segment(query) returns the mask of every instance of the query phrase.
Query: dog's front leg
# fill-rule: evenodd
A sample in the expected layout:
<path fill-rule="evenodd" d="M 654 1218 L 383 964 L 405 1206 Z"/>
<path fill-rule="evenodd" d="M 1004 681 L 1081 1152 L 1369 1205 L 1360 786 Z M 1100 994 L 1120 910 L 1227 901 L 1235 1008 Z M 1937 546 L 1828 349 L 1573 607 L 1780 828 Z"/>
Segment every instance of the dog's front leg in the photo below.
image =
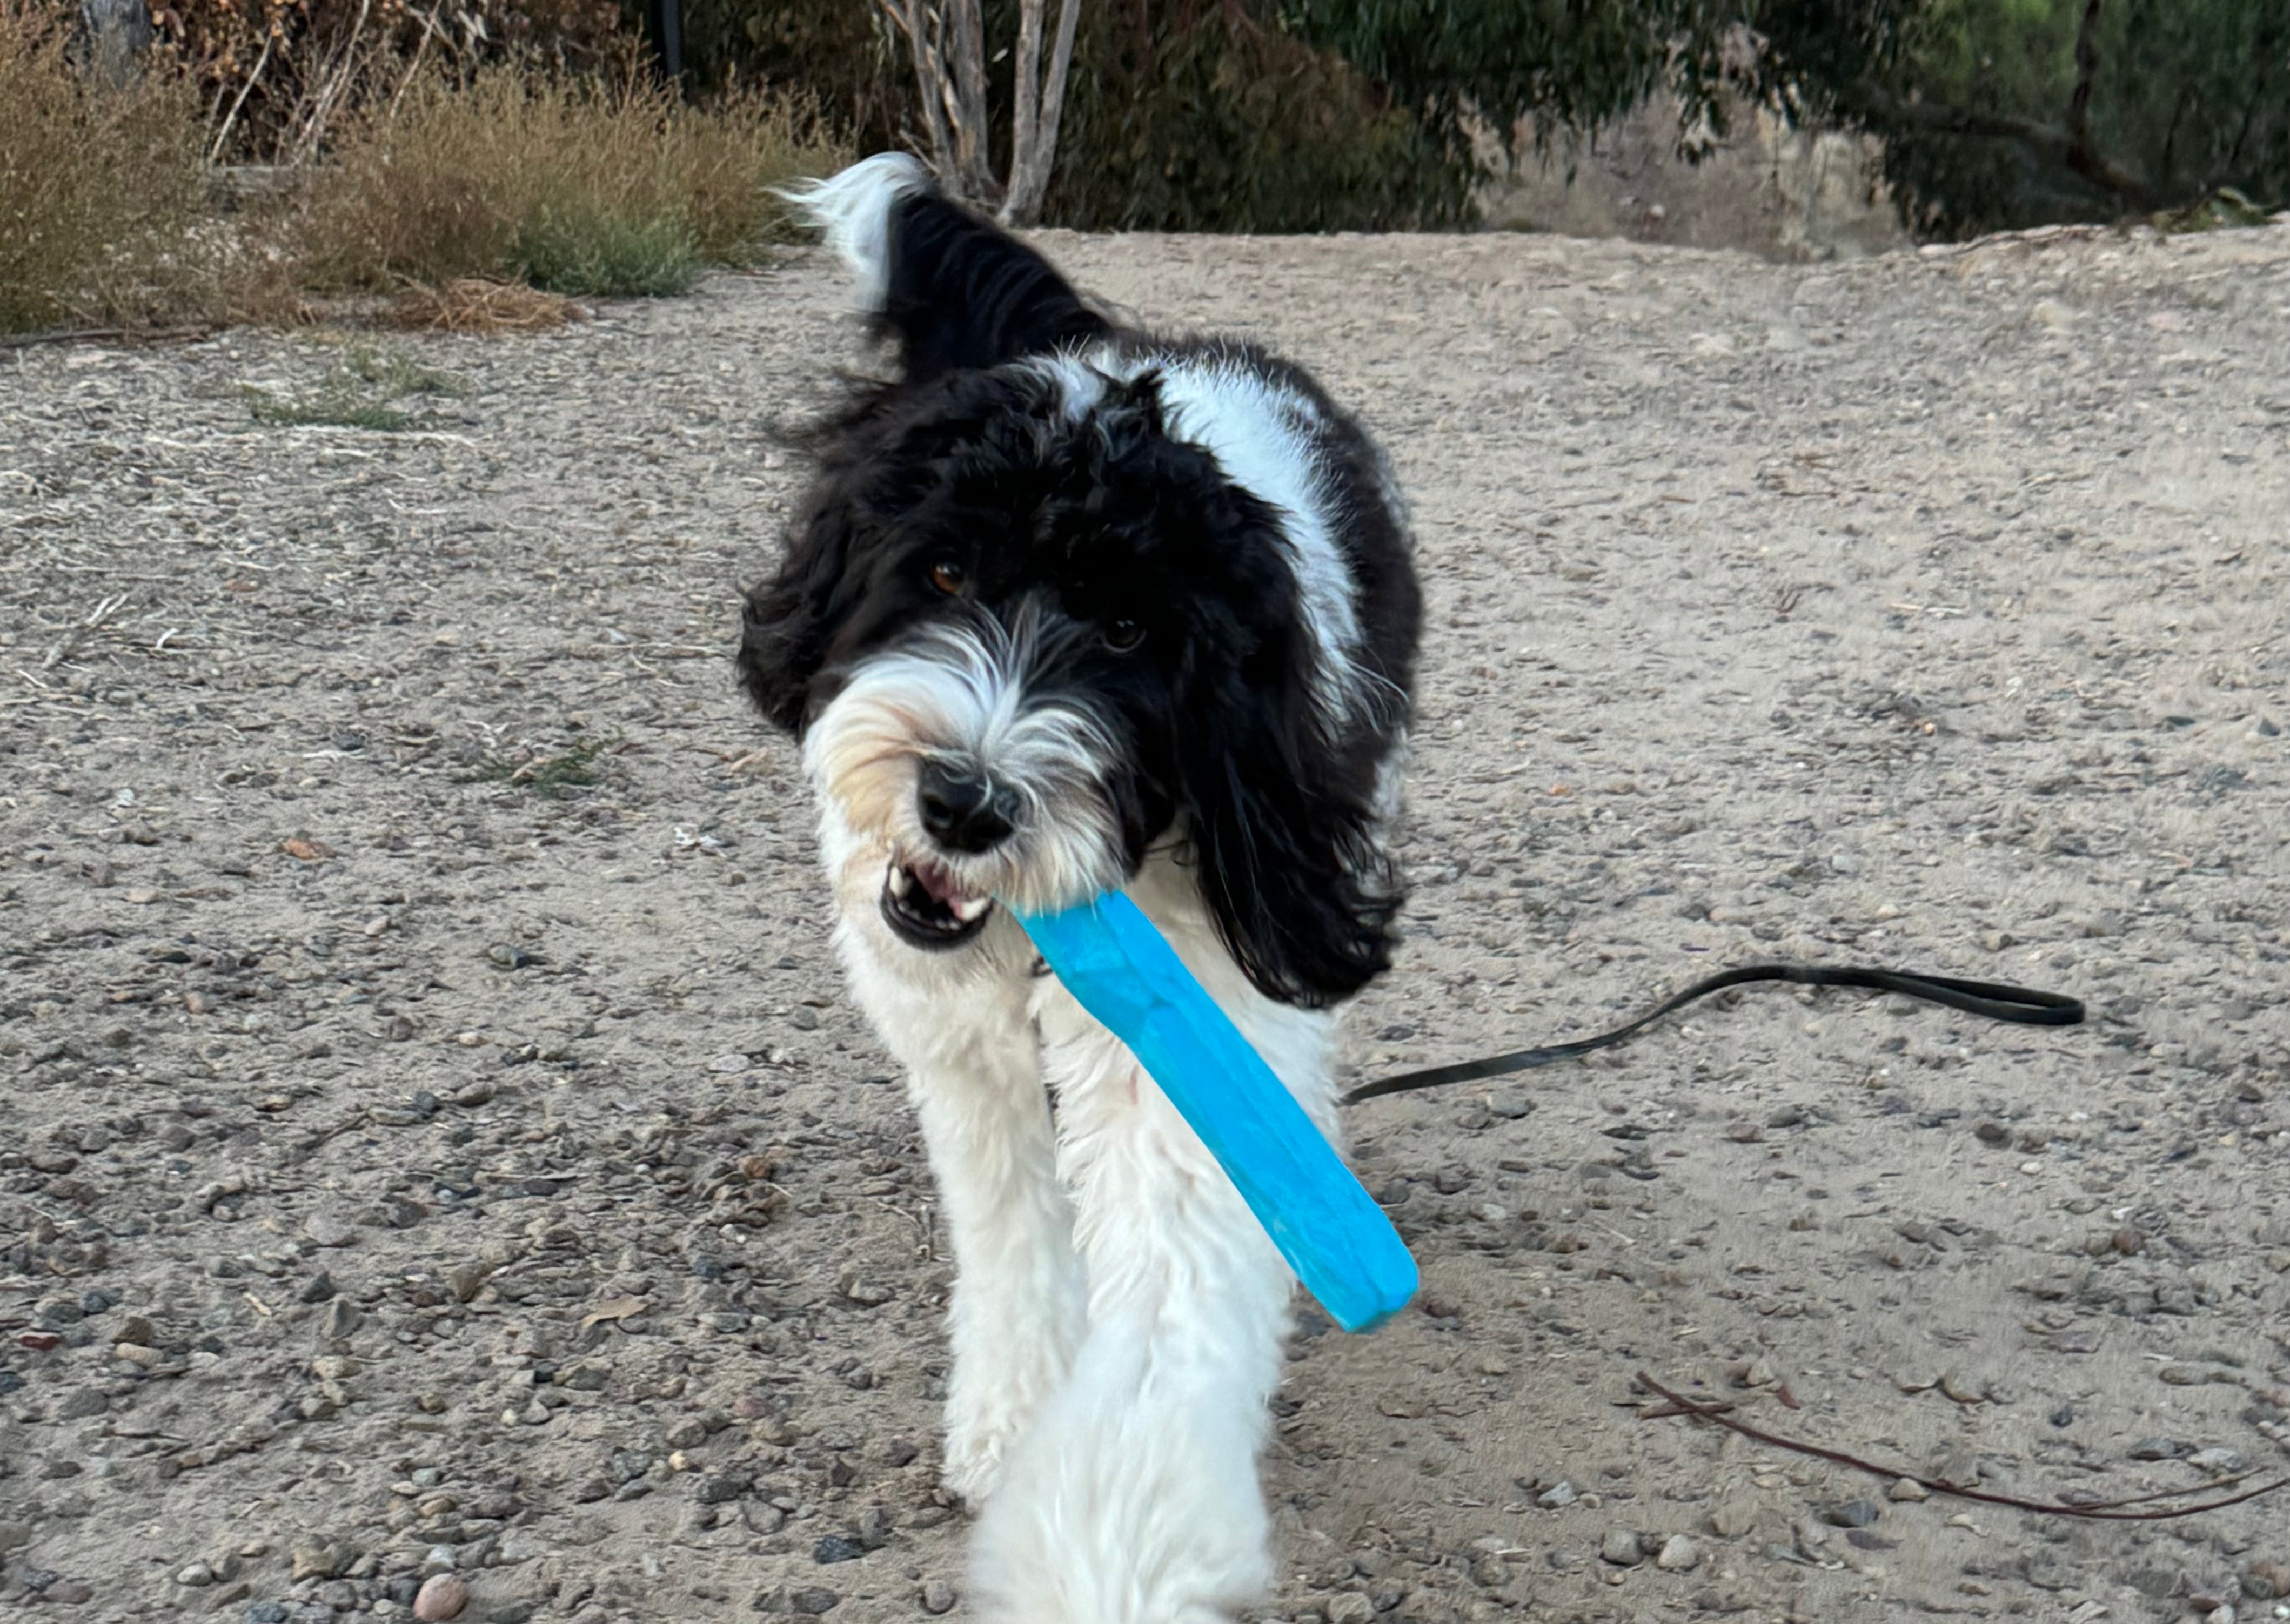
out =
<path fill-rule="evenodd" d="M 1255 1468 L 1288 1321 L 1291 1274 L 1224 1174 L 1124 1047 L 1092 1023 L 1055 1044 L 1048 1057 L 1058 1083 L 1065 1171 L 1077 1205 L 1077 1239 L 1089 1274 L 1089 1332 L 1069 1379 L 1023 1439 L 979 1529 L 973 1580 L 984 1618 L 995 1624 L 1212 1624 L 1259 1599 L 1269 1579 L 1269 1528 Z"/>
<path fill-rule="evenodd" d="M 946 1410 L 945 1483 L 975 1507 L 993 1491 L 1013 1441 L 1065 1379 L 1084 1320 L 1083 1276 L 1072 1241 L 1072 1211 L 1056 1174 L 1053 1124 L 1026 1003 L 1024 977 L 981 974 L 955 980 L 905 947 L 879 940 L 877 927 L 847 921 L 839 939 L 857 996 L 881 1036 L 907 1068 L 957 1265 L 949 1315 L 953 1362 Z"/>

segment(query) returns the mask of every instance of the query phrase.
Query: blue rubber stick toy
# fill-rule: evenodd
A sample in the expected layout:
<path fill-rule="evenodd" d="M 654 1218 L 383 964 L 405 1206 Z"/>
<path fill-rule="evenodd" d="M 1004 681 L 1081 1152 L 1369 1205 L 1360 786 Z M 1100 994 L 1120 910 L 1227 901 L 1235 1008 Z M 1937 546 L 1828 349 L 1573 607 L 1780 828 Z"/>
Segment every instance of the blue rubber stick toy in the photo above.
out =
<path fill-rule="evenodd" d="M 1155 926 L 1126 895 L 1113 892 L 1071 908 L 1043 916 L 1013 912 L 1062 984 L 1088 1012 L 1125 1044 L 1213 1156 L 1303 1284 L 1347 1332 L 1369 1330 L 1404 1307 L 1418 1287 L 1416 1265 L 1391 1224 L 1271 1069 L 1197 981 Z"/>

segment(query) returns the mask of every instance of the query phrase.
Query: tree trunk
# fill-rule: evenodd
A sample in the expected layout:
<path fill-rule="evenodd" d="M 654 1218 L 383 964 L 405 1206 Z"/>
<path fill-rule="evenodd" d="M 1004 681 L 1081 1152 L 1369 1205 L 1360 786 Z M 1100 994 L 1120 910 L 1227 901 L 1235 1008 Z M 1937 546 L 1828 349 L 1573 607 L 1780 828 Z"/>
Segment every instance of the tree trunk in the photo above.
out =
<path fill-rule="evenodd" d="M 951 61 L 954 105 L 949 109 L 956 143 L 956 190 L 974 203 L 990 204 L 998 190 L 994 179 L 990 153 L 983 22 L 980 0 L 945 0 L 951 8 Z"/>
<path fill-rule="evenodd" d="M 1011 181 L 999 217 L 1005 225 L 1029 226 L 1037 220 L 1053 171 L 1064 98 L 1077 25 L 1079 0 L 1061 0 L 1058 33 L 1046 74 L 1038 81 L 1038 111 L 1028 106 L 1034 100 L 1042 14 L 1047 0 L 1023 0 L 1018 64 L 1018 108 L 1031 115 L 1022 139 L 1013 139 Z"/>
<path fill-rule="evenodd" d="M 81 0 L 81 15 L 90 67 L 103 82 L 115 87 L 125 85 L 140 73 L 142 57 L 150 44 L 154 33 L 144 0 Z"/>

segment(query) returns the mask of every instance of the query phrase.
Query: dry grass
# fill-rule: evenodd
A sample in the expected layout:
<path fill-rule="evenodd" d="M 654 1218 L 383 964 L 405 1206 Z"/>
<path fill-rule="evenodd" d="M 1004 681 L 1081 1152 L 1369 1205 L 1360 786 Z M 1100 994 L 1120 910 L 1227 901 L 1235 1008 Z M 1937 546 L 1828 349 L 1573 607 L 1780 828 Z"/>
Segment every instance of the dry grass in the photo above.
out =
<path fill-rule="evenodd" d="M 736 93 L 708 108 L 691 108 L 640 70 L 589 80 L 503 63 L 457 80 L 439 72 L 419 73 L 388 98 L 378 96 L 339 128 L 333 159 L 316 174 L 297 230 L 297 252 L 315 284 L 336 288 L 441 287 L 459 278 L 516 279 L 557 293 L 653 294 L 683 292 L 702 265 L 751 263 L 782 224 L 767 188 L 791 177 L 831 168 L 839 157 L 801 108 L 757 93 Z"/>
<path fill-rule="evenodd" d="M 687 105 L 628 55 L 612 74 L 583 77 L 529 62 L 498 62 L 463 73 L 372 52 L 345 90 L 324 158 L 228 206 L 205 164 L 221 106 L 203 107 L 188 77 L 163 52 L 124 89 L 99 86 L 70 60 L 71 7 L 59 0 L 0 0 L 0 332 L 309 319 L 302 292 L 392 293 L 380 313 L 386 324 L 465 332 L 537 331 L 571 319 L 564 295 L 680 293 L 705 265 L 753 263 L 783 225 L 773 185 L 836 166 L 843 156 L 804 105 L 757 92 L 735 92 L 702 108 Z"/>
<path fill-rule="evenodd" d="M 0 0 L 0 331 L 24 331 L 75 323 L 129 325 L 212 315 L 222 299 L 226 257 L 214 234 L 198 228 L 206 207 L 200 108 L 182 79 L 159 68 L 117 90 L 100 86 L 70 62 L 62 12 L 34 0 Z"/>
<path fill-rule="evenodd" d="M 545 332 L 583 318 L 583 311 L 564 296 L 537 289 L 523 283 L 466 276 L 437 285 L 411 284 L 378 313 L 377 319 L 385 325 L 411 330 L 481 335 Z"/>

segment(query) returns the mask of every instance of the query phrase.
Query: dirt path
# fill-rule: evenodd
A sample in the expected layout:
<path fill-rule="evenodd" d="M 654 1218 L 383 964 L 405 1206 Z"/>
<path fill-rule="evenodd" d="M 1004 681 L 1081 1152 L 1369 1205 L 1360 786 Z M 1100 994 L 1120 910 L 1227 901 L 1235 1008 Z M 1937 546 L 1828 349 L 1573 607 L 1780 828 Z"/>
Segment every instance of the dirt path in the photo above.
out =
<path fill-rule="evenodd" d="M 1631 1372 L 1727 1395 L 1757 1423 L 2017 1493 L 2110 1498 L 2290 1467 L 2290 228 L 2176 241 L 2058 237 L 1825 268 L 1523 236 L 1260 241 L 1055 239 L 1081 279 L 1156 320 L 1249 330 L 1316 367 L 1385 433 L 1417 504 L 1432 612 L 1409 856 L 1418 888 L 1401 967 L 1356 1012 L 1365 1073 L 1589 1030 L 1698 972 L 1766 956 L 1899 962 L 2076 991 L 2094 1023 L 2041 1034 L 1850 996 L 1766 993 L 1693 1016 L 1603 1063 L 1359 1112 L 1358 1156 L 1423 1260 L 1427 1309 L 1370 1339 L 1300 1335 L 1269 1460 L 1286 1573 L 1268 1620 L 2023 1618 L 2290 1617 L 2290 1497 L 2158 1526 L 2070 1524 L 1934 1499 L 1634 1412 Z M 424 1567 L 467 1574 L 472 1620 L 729 1620 L 780 1610 L 864 1624 L 959 1604 L 961 1519 L 933 1492 L 941 1292 L 928 1176 L 887 1063 L 838 996 L 797 785 L 727 683 L 734 586 L 763 567 L 794 470 L 765 439 L 849 354 L 834 277 L 813 257 L 544 339 L 401 346 L 465 392 L 407 399 L 402 431 L 258 424 L 241 389 L 316 389 L 340 350 L 256 333 L 140 354 L 48 348 L 0 362 L 0 1617 L 401 1619 Z"/>

